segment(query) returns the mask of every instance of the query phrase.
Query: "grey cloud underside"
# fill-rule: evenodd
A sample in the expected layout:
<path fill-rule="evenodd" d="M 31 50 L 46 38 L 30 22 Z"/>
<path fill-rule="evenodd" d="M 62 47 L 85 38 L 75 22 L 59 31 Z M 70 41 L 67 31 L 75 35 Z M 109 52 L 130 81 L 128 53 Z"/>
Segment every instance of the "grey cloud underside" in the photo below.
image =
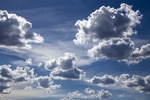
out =
<path fill-rule="evenodd" d="M 76 35 L 76 39 L 74 39 L 75 44 L 83 44 L 90 40 L 101 39 L 113 38 L 118 37 L 125 37 L 130 36 L 136 33 L 133 29 L 136 25 L 140 23 L 140 19 L 143 17 L 139 14 L 141 13 L 137 10 L 137 11 L 132 10 L 132 7 L 124 3 L 120 5 L 120 8 L 114 9 L 116 8 L 107 7 L 103 6 L 96 10 L 91 14 L 89 15 L 87 20 L 78 20 L 75 25 L 79 27 L 78 32 Z"/>
<path fill-rule="evenodd" d="M 127 59 L 132 53 L 134 49 L 134 44 L 130 39 L 118 38 L 120 39 L 115 39 L 107 41 L 105 41 L 98 44 L 100 45 L 95 46 L 91 49 L 88 51 L 88 55 L 91 57 L 95 59 L 96 57 L 96 59 L 103 58 L 109 59 L 120 60 Z"/>
<path fill-rule="evenodd" d="M 51 71 L 50 76 L 55 79 L 80 79 L 84 76 L 85 76 L 86 73 L 78 68 L 77 67 L 75 63 L 76 63 L 76 58 L 74 54 L 70 53 L 65 53 L 64 56 L 60 57 L 57 59 L 53 59 L 45 62 L 45 69 L 49 70 Z"/>
<path fill-rule="evenodd" d="M 96 84 L 108 85 L 115 84 L 116 81 L 115 80 L 112 76 L 108 75 L 103 75 L 105 76 L 99 77 L 94 76 L 91 80 L 91 83 Z"/>
<path fill-rule="evenodd" d="M 132 40 L 131 35 L 136 34 L 136 30 L 133 29 L 136 27 L 139 23 L 140 25 L 140 20 L 142 16 L 138 10 L 134 11 L 131 6 L 128 5 L 123 3 L 119 6 L 121 7 L 116 9 L 114 8 L 102 6 L 91 14 L 88 18 L 87 20 L 78 20 L 75 25 L 78 26 L 78 31 L 76 35 L 76 39 L 74 39 L 74 43 L 77 44 L 85 44 L 91 42 L 91 39 L 94 43 L 94 46 L 90 49 L 88 50 L 87 54 L 90 58 L 98 60 L 99 59 L 109 59 L 117 61 L 123 61 L 127 63 L 128 64 L 136 64 L 143 60 L 143 59 L 147 59 L 150 58 L 150 44 L 146 44 L 138 48 L 136 46 Z M 96 43 L 99 42 L 99 44 Z"/>
<path fill-rule="evenodd" d="M 137 75 L 132 75 L 132 76 L 128 74 L 123 74 L 119 76 L 114 77 L 111 75 L 107 75 L 107 74 L 103 76 L 95 76 L 90 80 L 89 81 L 90 83 L 95 84 L 99 86 L 105 87 L 108 86 L 120 86 L 128 88 L 132 88 L 142 93 L 150 94 L 150 75 L 144 77 Z"/>
<path fill-rule="evenodd" d="M 7 11 L 0 10 L 0 45 L 4 47 L 24 47 L 31 46 L 30 42 L 31 43 L 39 43 L 43 42 L 44 38 L 40 36 L 41 35 L 31 31 L 30 29 L 32 28 L 32 24 L 25 19 L 20 16 L 18 16 L 15 14 L 8 13 Z"/>
<path fill-rule="evenodd" d="M 29 80 L 34 77 L 34 70 L 29 68 L 30 67 L 23 67 L 25 68 L 21 67 L 17 67 L 16 69 L 12 70 L 10 66 L 11 65 L 4 65 L 0 66 L 0 89 L 1 87 L 0 91 L 1 89 L 0 93 L 10 93 L 11 91 L 11 86 L 16 83 L 20 82 L 24 82 Z"/>
<path fill-rule="evenodd" d="M 67 70 L 53 71 L 51 73 L 51 77 L 55 78 L 56 79 L 81 79 L 83 75 L 84 76 L 85 76 L 85 72 L 77 68 L 72 68 Z"/>

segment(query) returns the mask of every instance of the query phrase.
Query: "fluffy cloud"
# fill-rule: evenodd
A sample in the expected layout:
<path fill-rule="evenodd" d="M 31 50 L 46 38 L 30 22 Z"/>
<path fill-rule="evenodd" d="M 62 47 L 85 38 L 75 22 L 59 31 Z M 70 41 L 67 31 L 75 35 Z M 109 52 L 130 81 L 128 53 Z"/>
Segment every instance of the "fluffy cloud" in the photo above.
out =
<path fill-rule="evenodd" d="M 150 94 L 150 75 L 144 77 L 142 76 L 136 75 L 122 74 L 122 75 L 114 77 L 115 76 L 109 75 L 99 76 L 95 76 L 91 79 L 86 82 L 89 82 L 93 84 L 95 84 L 102 87 L 109 86 L 121 86 L 123 88 L 132 88 L 142 93 Z"/>
<path fill-rule="evenodd" d="M 0 100 L 13 100 L 11 99 L 5 98 L 1 96 L 0 95 Z"/>
<path fill-rule="evenodd" d="M 135 75 L 131 76 L 125 80 L 122 80 L 122 82 L 124 86 L 129 88 L 133 88 L 138 91 L 142 93 L 150 94 L 150 75 L 149 75 L 145 77 L 143 77 L 138 75 Z"/>
<path fill-rule="evenodd" d="M 51 71 L 50 76 L 55 79 L 80 79 L 85 76 L 85 72 L 81 70 L 75 65 L 76 59 L 75 55 L 71 53 L 65 53 L 64 56 L 60 57 L 57 59 L 53 59 L 49 61 L 46 62 L 45 67 L 47 69 Z"/>
<path fill-rule="evenodd" d="M 42 76 L 35 78 L 34 81 L 37 85 L 38 88 L 44 89 L 49 91 L 50 93 L 51 91 L 52 90 L 62 87 L 61 86 L 61 85 L 54 84 L 53 80 L 48 76 Z"/>
<path fill-rule="evenodd" d="M 103 90 L 103 89 L 99 91 L 100 90 L 95 90 L 90 88 L 86 88 L 84 91 L 84 93 L 80 93 L 79 91 L 76 91 L 68 93 L 69 98 L 64 98 L 59 100 L 74 100 L 74 98 L 79 99 L 81 98 L 86 99 L 106 99 L 111 97 L 113 95 L 108 91 Z"/>
<path fill-rule="evenodd" d="M 74 79 L 72 80 L 77 79 L 81 79 L 85 76 L 85 72 L 81 70 L 80 69 L 75 67 L 76 68 L 71 68 L 67 70 L 64 70 L 60 69 L 52 71 L 50 75 L 52 76 L 50 77 L 53 77 L 55 79 Z"/>
<path fill-rule="evenodd" d="M 78 20 L 75 25 L 79 27 L 78 32 L 76 35 L 76 39 L 74 39 L 74 43 L 77 44 L 85 44 L 87 41 L 92 40 L 104 39 L 118 37 L 125 37 L 130 36 L 136 33 L 133 29 L 136 25 L 140 23 L 140 20 L 142 17 L 137 9 L 137 11 L 132 10 L 132 6 L 125 4 L 124 3 L 120 5 L 120 8 L 114 9 L 116 8 L 107 7 L 103 6 L 98 9 L 91 14 L 90 15 L 87 20 Z"/>
<path fill-rule="evenodd" d="M 90 81 L 91 83 L 96 84 L 102 86 L 112 85 L 116 83 L 116 82 L 115 78 L 111 75 L 109 75 L 105 74 L 105 75 L 100 77 L 94 76 Z"/>
<path fill-rule="evenodd" d="M 44 38 L 40 36 L 41 35 L 31 31 L 30 29 L 32 28 L 32 24 L 29 22 L 24 18 L 20 16 L 18 16 L 15 14 L 9 13 L 6 11 L 0 10 L 0 47 L 22 47 L 24 48 L 31 47 L 31 44 L 29 43 L 39 43 L 43 42 Z"/>
<path fill-rule="evenodd" d="M 89 95 L 89 97 L 94 98 L 100 99 L 104 99 L 108 98 L 112 96 L 112 94 L 108 91 L 102 90 L 104 89 L 100 90 L 100 91 L 89 88 L 86 88 L 85 91 L 85 93 Z"/>
<path fill-rule="evenodd" d="M 45 68 L 49 70 L 53 70 L 53 69 L 58 67 L 65 70 L 69 69 L 73 67 L 75 67 L 75 63 L 76 59 L 75 55 L 71 53 L 65 53 L 63 57 L 59 57 L 56 61 L 56 59 L 49 60 L 51 61 L 46 61 L 45 64 Z"/>
<path fill-rule="evenodd" d="M 95 59 L 109 59 L 114 60 L 119 62 L 122 61 L 126 62 L 128 64 L 136 64 L 143 60 L 144 59 L 150 58 L 150 44 L 147 44 L 140 47 L 142 48 L 137 48 L 137 47 L 132 40 L 131 35 L 136 34 L 136 30 L 133 29 L 136 27 L 139 23 L 140 25 L 140 20 L 142 16 L 138 10 L 134 11 L 131 6 L 128 5 L 123 3 L 119 6 L 121 7 L 116 9 L 114 8 L 102 6 L 91 14 L 90 15 L 87 20 L 78 20 L 75 25 L 78 26 L 78 31 L 76 35 L 76 39 L 73 40 L 75 44 L 85 44 L 89 42 L 93 41 L 94 46 L 90 49 L 88 50 L 87 54 L 90 58 Z M 98 46 L 97 42 L 99 42 Z"/>
<path fill-rule="evenodd" d="M 140 48 L 136 48 L 131 56 L 128 61 L 130 63 L 138 63 L 144 59 L 150 58 L 150 44 L 145 44 L 147 45 L 144 45 Z"/>
<path fill-rule="evenodd" d="M 95 46 L 91 49 L 88 52 L 88 56 L 90 56 L 92 58 L 96 59 L 103 58 L 108 59 L 119 60 L 128 59 L 131 55 L 134 49 L 134 44 L 130 39 L 120 38 L 119 39 L 115 39 L 107 41 L 102 41 L 104 42 L 99 43 L 99 45 Z"/>
<path fill-rule="evenodd" d="M 34 76 L 34 69 L 30 69 L 29 67 L 17 67 L 16 69 L 12 70 L 10 65 L 3 65 L 1 66 L 0 67 L 0 93 L 10 93 L 11 91 L 11 86 L 15 84 L 15 83 L 28 81 L 29 80 L 33 78 Z"/>

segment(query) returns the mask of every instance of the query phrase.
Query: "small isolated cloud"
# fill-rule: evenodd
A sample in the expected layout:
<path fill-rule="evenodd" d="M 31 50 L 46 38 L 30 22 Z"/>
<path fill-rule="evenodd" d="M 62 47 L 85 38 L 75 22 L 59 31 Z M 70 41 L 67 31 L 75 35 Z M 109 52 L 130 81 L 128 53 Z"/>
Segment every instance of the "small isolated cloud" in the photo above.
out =
<path fill-rule="evenodd" d="M 52 79 L 48 76 L 39 76 L 41 77 L 36 77 L 34 80 L 34 81 L 37 85 L 37 87 L 43 89 L 48 90 L 48 92 L 51 92 L 51 90 L 54 90 L 61 87 L 60 83 L 59 85 L 55 84 L 54 83 Z"/>
<path fill-rule="evenodd" d="M 20 16 L 18 16 L 15 14 L 9 13 L 6 11 L 0 10 L 0 47 L 16 47 L 27 48 L 31 47 L 31 43 L 42 43 L 44 41 L 43 37 L 39 36 L 41 35 L 36 33 L 29 30 L 32 28 L 32 24 L 29 22 L 24 18 Z"/>
<path fill-rule="evenodd" d="M 71 68 L 67 70 L 64 70 L 60 69 L 52 71 L 50 75 L 52 75 L 50 76 L 56 79 L 81 79 L 85 76 L 85 72 L 81 70 L 80 69 L 75 67 L 76 68 Z"/>
<path fill-rule="evenodd" d="M 93 84 L 94 84 L 102 86 L 112 85 L 116 83 L 116 82 L 115 78 L 111 75 L 104 74 L 106 75 L 99 77 L 95 76 L 89 81 Z"/>
<path fill-rule="evenodd" d="M 78 68 L 77 67 L 75 63 L 76 63 L 76 58 L 74 54 L 70 53 L 65 53 L 64 56 L 60 57 L 57 59 L 53 59 L 49 61 L 46 62 L 45 67 L 47 69 L 51 71 L 50 76 L 55 79 L 81 79 L 84 75 L 85 77 L 85 72 L 81 70 Z"/>
<path fill-rule="evenodd" d="M 101 58 L 116 60 L 121 60 L 128 59 L 131 55 L 134 49 L 134 44 L 130 39 L 120 38 L 119 39 L 115 39 L 101 42 L 101 43 L 98 44 L 100 45 L 95 46 L 91 49 L 88 52 L 88 56 L 94 59 L 101 59 L 99 58 L 103 59 Z"/>
<path fill-rule="evenodd" d="M 136 32 L 133 28 L 138 24 L 140 23 L 140 18 L 141 20 L 142 16 L 138 10 L 136 11 L 135 11 L 131 8 L 133 7 L 123 3 L 119 6 L 121 7 L 116 9 L 115 8 L 107 7 L 103 6 L 98 9 L 91 14 L 89 15 L 87 20 L 78 20 L 75 25 L 79 27 L 78 32 L 76 35 L 76 39 L 74 39 L 74 43 L 77 44 L 84 44 L 88 41 L 91 40 L 95 41 L 95 40 L 111 38 L 118 37 L 125 37 L 130 36 L 137 33 Z"/>

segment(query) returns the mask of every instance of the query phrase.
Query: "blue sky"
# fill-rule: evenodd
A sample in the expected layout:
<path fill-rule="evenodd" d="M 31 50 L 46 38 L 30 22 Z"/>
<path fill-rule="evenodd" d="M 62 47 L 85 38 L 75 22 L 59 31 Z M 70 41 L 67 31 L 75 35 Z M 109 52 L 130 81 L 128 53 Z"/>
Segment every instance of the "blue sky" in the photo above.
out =
<path fill-rule="evenodd" d="M 0 99 L 5 100 L 7 98 L 11 100 L 104 100 L 149 100 L 150 96 L 150 67 L 149 69 L 150 61 L 150 37 L 149 33 L 150 31 L 149 27 L 150 7 L 148 1 L 115 0 L 35 0 L 18 0 L 11 2 L 8 0 L 1 0 L 0 3 L 0 75 Z"/>

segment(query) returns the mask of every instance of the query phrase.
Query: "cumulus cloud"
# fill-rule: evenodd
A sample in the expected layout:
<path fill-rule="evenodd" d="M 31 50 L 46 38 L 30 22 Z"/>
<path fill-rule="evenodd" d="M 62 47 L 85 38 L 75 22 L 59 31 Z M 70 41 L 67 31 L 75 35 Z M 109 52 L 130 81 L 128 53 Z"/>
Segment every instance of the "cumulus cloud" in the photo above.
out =
<path fill-rule="evenodd" d="M 96 84 L 102 86 L 112 85 L 116 83 L 116 82 L 115 78 L 111 75 L 109 75 L 105 74 L 105 75 L 100 77 L 94 76 L 90 81 L 91 83 Z"/>
<path fill-rule="evenodd" d="M 23 66 L 32 65 L 33 62 L 31 58 L 27 58 L 29 59 L 23 60 L 12 61 L 11 63 L 19 66 Z"/>
<path fill-rule="evenodd" d="M 76 39 L 74 39 L 74 43 L 77 44 L 85 44 L 87 41 L 92 40 L 94 41 L 95 40 L 111 38 L 118 37 L 125 37 L 130 36 L 136 33 L 136 32 L 133 28 L 138 24 L 140 23 L 140 18 L 141 20 L 142 16 L 138 10 L 136 11 L 135 11 L 131 8 L 133 7 L 123 3 L 119 6 L 121 7 L 116 9 L 115 8 L 107 7 L 103 6 L 98 9 L 91 14 L 89 15 L 87 20 L 78 20 L 75 25 L 79 27 L 78 32 L 76 35 Z"/>
<path fill-rule="evenodd" d="M 142 15 L 140 14 L 139 10 L 135 11 L 131 8 L 133 7 L 123 3 L 122 3 L 119 8 L 116 9 L 112 7 L 107 7 L 103 6 L 98 9 L 91 14 L 89 15 L 87 20 L 78 20 L 75 25 L 78 26 L 78 31 L 76 35 L 76 39 L 73 40 L 75 44 L 85 44 L 89 42 L 90 42 L 95 45 L 90 49 L 88 50 L 87 54 L 90 58 L 98 60 L 99 59 L 109 59 L 114 60 L 119 62 L 122 61 L 126 62 L 128 64 L 136 64 L 143 60 L 144 59 L 150 58 L 150 44 L 148 44 L 144 45 L 139 48 L 137 48 L 137 47 L 132 40 L 131 35 L 138 33 L 134 29 L 139 23 L 140 25 L 140 19 L 142 19 Z M 98 46 L 97 42 L 99 42 Z"/>
<path fill-rule="evenodd" d="M 0 100 L 13 100 L 11 99 L 5 98 L 1 96 L 0 95 Z"/>
<path fill-rule="evenodd" d="M 34 77 L 34 69 L 30 69 L 29 67 L 17 67 L 16 69 L 12 69 L 10 65 L 3 65 L 1 66 L 0 67 L 0 93 L 10 93 L 11 91 L 11 86 L 12 86 L 16 83 L 20 82 L 24 82 L 30 80 Z"/>
<path fill-rule="evenodd" d="M 140 48 L 136 48 L 131 56 L 128 61 L 130 63 L 138 63 L 144 59 L 150 58 L 150 44 L 145 44 L 147 45 L 144 45 Z"/>
<path fill-rule="evenodd" d="M 78 68 L 77 67 L 75 63 L 76 63 L 76 58 L 74 54 L 70 53 L 65 53 L 64 56 L 60 57 L 57 59 L 53 59 L 49 61 L 46 62 L 45 67 L 46 69 L 51 71 L 50 76 L 55 79 L 80 79 L 85 76 L 85 72 Z"/>
<path fill-rule="evenodd" d="M 88 97 L 100 99 L 104 99 L 108 98 L 112 96 L 112 94 L 108 91 L 102 90 L 104 89 L 100 90 L 100 91 L 89 88 L 87 88 L 85 89 L 85 93 L 86 93 L 90 96 Z"/>
<path fill-rule="evenodd" d="M 84 98 L 82 99 L 106 99 L 111 97 L 113 95 L 108 91 L 106 91 L 102 89 L 103 90 L 95 90 L 90 88 L 86 88 L 84 91 L 84 93 L 78 92 L 80 91 L 75 91 L 68 93 L 68 96 L 70 97 L 61 99 L 59 100 L 69 100 L 80 99 Z"/>
<path fill-rule="evenodd" d="M 119 76 L 116 76 L 108 75 L 107 74 L 103 76 L 95 76 L 91 79 L 86 82 L 89 82 L 96 85 L 103 87 L 108 86 L 119 86 L 123 88 L 132 88 L 142 93 L 150 94 L 150 75 L 144 77 L 139 75 L 135 75 L 123 74 Z"/>
<path fill-rule="evenodd" d="M 127 79 L 121 82 L 123 83 L 125 87 L 132 88 L 133 88 L 138 91 L 142 93 L 150 94 L 150 75 L 149 75 L 145 77 L 143 77 L 138 75 L 135 75 L 131 76 Z"/>
<path fill-rule="evenodd" d="M 32 24 L 29 22 L 24 18 L 20 16 L 18 16 L 15 14 L 9 13 L 6 11 L 0 10 L 0 47 L 16 47 L 27 48 L 31 47 L 31 43 L 40 43 L 44 41 L 43 37 L 36 33 L 31 31 L 30 29 L 32 28 Z"/>
<path fill-rule="evenodd" d="M 95 46 L 91 49 L 88 52 L 88 56 L 92 58 L 97 59 L 101 58 L 101 59 L 105 58 L 106 59 L 121 60 L 128 59 L 131 55 L 134 49 L 134 44 L 131 40 L 126 38 L 127 39 L 123 38 L 118 38 L 120 39 L 115 39 L 101 42 L 101 43 L 98 44 L 100 45 Z"/>
<path fill-rule="evenodd" d="M 61 86 L 60 84 L 56 85 L 58 84 L 54 84 L 53 80 L 48 76 L 41 76 L 36 78 L 35 77 L 34 81 L 37 85 L 38 88 L 44 89 L 49 91 L 50 93 L 51 91 L 52 90 L 62 87 Z"/>

